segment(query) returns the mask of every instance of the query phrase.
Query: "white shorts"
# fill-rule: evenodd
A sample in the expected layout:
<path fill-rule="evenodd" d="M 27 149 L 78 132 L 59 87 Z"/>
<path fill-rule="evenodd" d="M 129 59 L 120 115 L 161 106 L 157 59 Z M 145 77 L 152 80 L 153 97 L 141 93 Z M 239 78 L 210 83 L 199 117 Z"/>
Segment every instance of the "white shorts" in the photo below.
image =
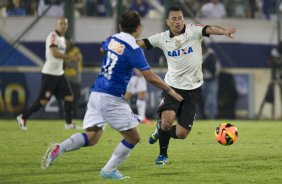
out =
<path fill-rule="evenodd" d="M 135 94 L 139 92 L 146 92 L 147 90 L 147 84 L 145 78 L 143 76 L 139 76 L 133 75 L 135 76 L 132 76 L 127 87 L 127 92 L 130 92 L 131 94 Z"/>
<path fill-rule="evenodd" d="M 125 131 L 133 128 L 138 126 L 138 122 L 133 113 L 130 107 L 124 99 L 120 97 L 118 97 L 104 93 L 96 92 L 91 92 L 87 106 L 87 110 L 83 122 L 83 130 L 95 126 L 100 127 L 104 129 L 107 121 L 111 127 L 119 131 Z"/>

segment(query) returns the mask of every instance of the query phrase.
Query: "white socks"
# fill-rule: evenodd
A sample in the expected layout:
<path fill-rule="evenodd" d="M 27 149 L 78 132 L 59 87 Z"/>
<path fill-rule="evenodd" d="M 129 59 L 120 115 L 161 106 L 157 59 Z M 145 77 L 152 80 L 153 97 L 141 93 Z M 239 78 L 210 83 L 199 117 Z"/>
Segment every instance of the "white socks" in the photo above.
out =
<path fill-rule="evenodd" d="M 106 164 L 102 169 L 104 172 L 109 173 L 112 171 L 116 170 L 119 165 L 127 158 L 130 152 L 134 147 L 136 145 L 133 145 L 128 143 L 123 139 L 117 146 L 114 151 L 111 157 Z"/>
<path fill-rule="evenodd" d="M 146 101 L 144 100 L 137 99 L 136 104 L 139 117 L 140 115 L 143 121 L 144 118 L 146 118 L 146 113 L 145 115 L 146 109 Z"/>

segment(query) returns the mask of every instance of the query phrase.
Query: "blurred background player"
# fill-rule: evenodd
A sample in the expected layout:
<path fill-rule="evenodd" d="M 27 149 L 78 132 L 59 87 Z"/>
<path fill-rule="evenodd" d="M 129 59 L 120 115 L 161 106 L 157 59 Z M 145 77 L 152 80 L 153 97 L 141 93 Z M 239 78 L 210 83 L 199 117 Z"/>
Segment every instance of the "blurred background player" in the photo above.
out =
<path fill-rule="evenodd" d="M 203 63 L 202 66 L 204 82 L 202 88 L 202 108 L 203 118 L 211 119 L 215 119 L 217 115 L 218 103 L 218 90 L 219 82 L 220 64 L 213 50 L 210 48 L 208 46 L 205 42 L 202 42 Z"/>
<path fill-rule="evenodd" d="M 70 88 L 66 78 L 64 74 L 63 66 L 64 60 L 72 60 L 77 61 L 81 59 L 77 55 L 71 56 L 65 54 L 66 47 L 64 35 L 68 28 L 68 20 L 64 17 L 59 17 L 56 22 L 56 30 L 51 32 L 48 36 L 46 40 L 46 60 L 43 67 L 42 72 L 41 86 L 39 95 L 36 101 L 22 114 L 18 115 L 16 119 L 19 126 L 22 130 L 27 130 L 26 123 L 27 125 L 27 120 L 34 112 L 38 111 L 41 107 L 46 105 L 52 96 L 54 94 L 58 98 L 62 98 L 63 102 L 63 108 L 65 116 L 65 129 L 74 129 L 77 127 L 72 122 L 72 114 L 73 96 Z"/>
<path fill-rule="evenodd" d="M 132 98 L 132 95 L 137 95 L 136 105 L 138 114 L 140 116 L 141 120 L 140 124 L 141 123 L 148 124 L 152 124 L 152 122 L 146 118 L 146 101 L 147 87 L 147 83 L 145 79 L 140 71 L 136 69 L 134 69 L 134 73 L 129 82 L 125 96 L 125 100 L 128 101 Z"/>
<path fill-rule="evenodd" d="M 123 98 L 134 68 L 140 70 L 145 78 L 155 86 L 164 90 L 176 100 L 181 101 L 182 97 L 160 79 L 157 75 L 153 73 L 144 56 L 143 50 L 136 44 L 136 38 L 140 35 L 141 31 L 140 16 L 136 11 L 126 11 L 121 15 L 120 24 L 120 28 L 121 32 L 113 35 L 103 42 L 101 50 L 104 56 L 101 71 L 92 87 L 87 107 L 87 111 L 84 117 L 83 128 L 87 131 L 84 133 L 78 133 L 74 134 L 69 138 L 59 144 L 50 144 L 42 161 L 42 168 L 45 169 L 51 165 L 60 154 L 78 149 L 82 147 L 91 146 L 95 145 L 99 140 L 105 128 L 107 122 L 114 129 L 121 133 L 123 137 L 122 141 L 116 147 L 111 157 L 106 164 L 100 171 L 100 176 L 106 179 L 121 179 L 128 178 L 120 173 L 117 168 L 128 156 L 130 152 L 140 140 L 140 136 L 137 127 L 139 123 L 135 117 L 129 105 Z"/>
<path fill-rule="evenodd" d="M 80 110 L 78 109 L 80 108 L 79 104 L 80 100 L 81 80 L 81 76 L 83 61 L 83 57 L 81 52 L 79 48 L 75 46 L 71 39 L 66 39 L 66 54 L 71 57 L 76 57 L 74 56 L 81 58 L 78 60 L 65 60 L 64 65 L 65 76 L 66 76 L 68 82 L 69 82 L 71 89 L 73 93 L 74 100 L 73 101 L 73 116 L 74 118 L 78 118 Z"/>

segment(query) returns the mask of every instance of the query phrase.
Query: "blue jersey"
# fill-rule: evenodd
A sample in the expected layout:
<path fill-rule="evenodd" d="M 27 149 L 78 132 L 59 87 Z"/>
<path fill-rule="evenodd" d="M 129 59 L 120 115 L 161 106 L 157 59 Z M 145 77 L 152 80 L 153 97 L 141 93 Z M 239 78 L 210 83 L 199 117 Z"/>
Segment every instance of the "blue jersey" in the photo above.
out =
<path fill-rule="evenodd" d="M 102 43 L 102 47 L 105 51 L 105 55 L 103 59 L 101 70 L 94 84 L 91 88 L 91 91 L 95 91 L 110 94 L 116 96 L 121 97 L 125 94 L 127 86 L 131 77 L 133 72 L 133 68 L 136 68 L 141 71 L 147 70 L 151 69 L 147 62 L 144 55 L 143 51 L 136 43 L 135 38 L 131 35 L 127 33 L 121 32 L 110 37 Z"/>

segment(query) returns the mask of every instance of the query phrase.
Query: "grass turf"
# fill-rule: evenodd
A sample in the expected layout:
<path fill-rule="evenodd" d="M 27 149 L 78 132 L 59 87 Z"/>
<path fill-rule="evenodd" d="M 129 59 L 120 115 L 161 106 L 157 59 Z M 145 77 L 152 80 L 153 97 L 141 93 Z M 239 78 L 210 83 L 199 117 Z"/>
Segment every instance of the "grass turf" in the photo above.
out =
<path fill-rule="evenodd" d="M 28 131 L 21 131 L 14 120 L 8 120 L 0 119 L 0 183 L 10 184 L 15 183 L 45 183 L 101 183 L 105 184 L 110 183 L 131 183 L 133 184 L 144 183 L 179 184 L 184 183 L 201 184 L 218 183 L 225 184 L 234 183 L 247 184 L 251 183 L 260 184 L 281 183 L 282 179 L 282 130 L 282 122 L 274 121 L 264 121 L 228 120 L 227 122 L 234 124 L 238 127 L 239 137 L 238 141 L 234 144 L 230 146 L 224 146 L 219 144 L 215 141 L 214 134 L 215 127 L 220 123 L 225 121 L 220 120 L 210 121 L 195 121 L 191 134 L 184 140 L 179 140 L 171 139 L 169 151 L 169 159 L 171 163 L 162 167 L 158 167 L 154 165 L 154 161 L 158 153 L 158 143 L 151 145 L 147 143 L 148 135 L 154 130 L 155 126 L 145 125 L 140 125 L 141 142 L 137 145 L 126 160 L 119 168 L 122 173 L 132 178 L 120 181 L 106 180 L 99 177 L 99 172 L 110 156 L 116 145 L 121 139 L 121 135 L 107 126 L 106 130 L 103 135 L 98 145 L 63 154 L 48 170 L 41 170 L 40 165 L 41 159 L 45 152 L 49 142 L 60 142 L 71 136 L 77 130 L 64 130 L 63 124 L 63 120 L 30 120 L 28 123 Z M 78 120 L 78 124 L 81 124 L 81 120 Z"/>

